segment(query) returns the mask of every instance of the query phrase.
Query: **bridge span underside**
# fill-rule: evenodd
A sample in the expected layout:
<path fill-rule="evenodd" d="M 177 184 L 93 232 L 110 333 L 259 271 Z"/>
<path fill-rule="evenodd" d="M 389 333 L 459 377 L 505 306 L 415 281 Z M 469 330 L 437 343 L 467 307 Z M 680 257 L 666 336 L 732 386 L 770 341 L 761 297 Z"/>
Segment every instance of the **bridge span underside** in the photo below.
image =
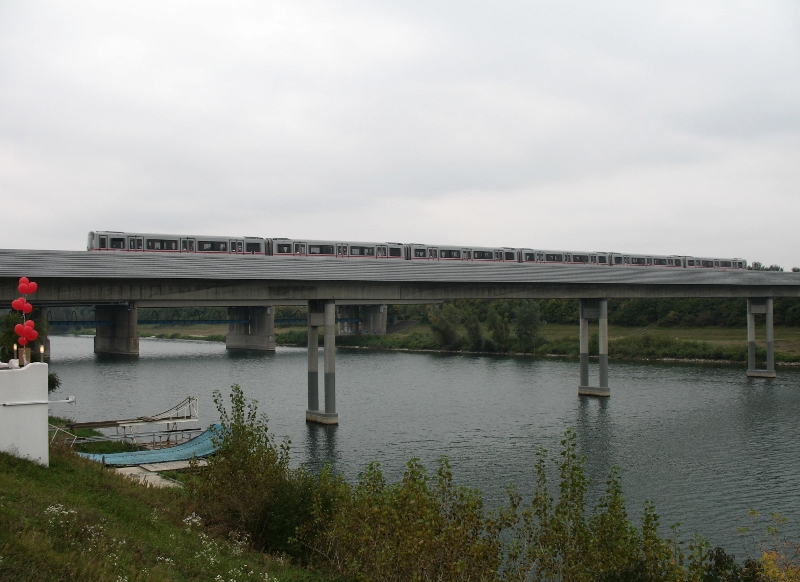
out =
<path fill-rule="evenodd" d="M 748 298 L 748 376 L 774 377 L 772 309 L 773 297 L 800 297 L 800 273 L 703 269 L 490 263 L 356 259 L 277 258 L 257 255 L 204 255 L 190 254 L 0 250 L 0 301 L 9 302 L 17 297 L 17 279 L 24 275 L 39 282 L 39 291 L 28 300 L 38 307 L 95 305 L 98 320 L 105 323 L 96 340 L 96 352 L 138 355 L 135 312 L 139 308 L 209 306 L 229 307 L 231 349 L 274 350 L 274 305 L 309 305 L 309 340 L 315 347 L 320 327 L 325 329 L 325 411 L 319 411 L 318 398 L 311 393 L 317 390 L 316 365 L 309 356 L 309 421 L 336 424 L 334 338 L 335 306 L 431 303 L 457 299 L 539 299 L 562 298 L 581 299 L 581 366 L 579 394 L 609 396 L 607 358 L 607 298 L 705 297 L 710 298 Z M 588 384 L 588 319 L 597 319 L 600 324 L 600 381 L 596 388 Z M 767 316 L 767 370 L 755 370 L 755 313 Z"/>

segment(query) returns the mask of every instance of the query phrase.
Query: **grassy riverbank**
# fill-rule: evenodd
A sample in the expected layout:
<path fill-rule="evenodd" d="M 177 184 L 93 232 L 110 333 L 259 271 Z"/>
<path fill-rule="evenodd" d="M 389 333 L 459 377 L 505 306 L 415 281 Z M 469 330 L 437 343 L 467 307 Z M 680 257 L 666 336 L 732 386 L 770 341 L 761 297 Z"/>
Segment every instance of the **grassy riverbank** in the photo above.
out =
<path fill-rule="evenodd" d="M 202 527 L 191 515 L 191 501 L 184 490 L 146 488 L 92 462 L 81 459 L 66 448 L 52 447 L 49 469 L 0 452 L 0 580 L 101 580 L 118 581 L 151 580 L 225 580 L 246 581 L 289 580 L 322 582 L 329 579 L 308 571 L 290 566 L 281 558 L 253 551 L 239 540 Z"/>

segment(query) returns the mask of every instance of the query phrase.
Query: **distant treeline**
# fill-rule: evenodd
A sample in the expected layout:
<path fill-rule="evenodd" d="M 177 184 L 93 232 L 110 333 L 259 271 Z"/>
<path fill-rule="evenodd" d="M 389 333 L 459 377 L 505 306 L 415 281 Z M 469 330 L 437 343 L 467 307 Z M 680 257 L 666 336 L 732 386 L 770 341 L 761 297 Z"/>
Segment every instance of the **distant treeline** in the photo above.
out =
<path fill-rule="evenodd" d="M 726 299 L 711 299 L 705 298 L 671 299 L 613 299 L 608 301 L 609 321 L 611 325 L 642 327 L 654 324 L 665 327 L 746 327 L 746 298 Z M 528 304 L 527 300 L 500 300 L 492 301 L 470 300 L 449 302 L 461 313 L 474 312 L 481 323 L 487 322 L 490 312 L 495 312 L 513 323 L 521 306 Z M 533 301 L 538 307 L 541 323 L 560 324 L 577 324 L 579 317 L 579 300 L 554 299 Z M 779 325 L 800 326 L 800 298 L 777 298 L 774 302 L 774 324 Z M 423 305 L 390 306 L 389 317 L 396 317 L 401 320 L 415 318 L 427 323 L 428 307 Z"/>

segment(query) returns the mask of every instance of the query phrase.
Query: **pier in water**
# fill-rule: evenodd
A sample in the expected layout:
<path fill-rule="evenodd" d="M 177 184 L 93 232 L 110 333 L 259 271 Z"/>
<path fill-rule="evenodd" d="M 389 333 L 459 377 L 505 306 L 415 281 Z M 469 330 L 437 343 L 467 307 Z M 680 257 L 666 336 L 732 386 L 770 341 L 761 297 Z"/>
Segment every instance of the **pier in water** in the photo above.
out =
<path fill-rule="evenodd" d="M 77 395 L 77 406 L 53 405 L 50 413 L 83 421 L 160 413 L 190 394 L 200 397 L 200 419 L 203 427 L 219 419 L 211 397 L 215 388 L 226 394 L 231 384 L 238 383 L 247 397 L 257 399 L 275 434 L 291 438 L 293 461 L 317 469 L 327 462 L 353 482 L 367 463 L 377 459 L 389 480 L 399 480 L 408 459 L 418 456 L 432 472 L 440 456 L 450 457 L 458 483 L 483 490 L 490 508 L 504 502 L 506 484 L 513 482 L 524 496 L 533 488 L 535 452 L 541 446 L 556 454 L 567 427 L 574 427 L 592 484 L 589 500 L 597 500 L 611 466 L 619 465 L 630 515 L 638 517 L 645 499 L 653 500 L 664 527 L 679 521 L 686 538 L 695 531 L 741 558 L 745 550 L 735 527 L 750 525 L 747 509 L 781 513 L 790 520 L 784 530 L 793 539 L 800 540 L 800 439 L 796 438 L 800 414 L 800 370 L 780 369 L 776 380 L 746 379 L 741 367 L 665 364 L 610 364 L 611 398 L 603 399 L 577 396 L 578 361 L 541 358 L 466 356 L 338 349 L 337 355 L 337 404 L 340 426 L 323 426 L 304 422 L 307 402 L 307 350 L 300 348 L 279 348 L 276 354 L 251 356 L 229 354 L 220 342 L 141 339 L 139 360 L 109 361 L 94 357 L 91 337 L 52 337 L 52 369 L 62 380 L 61 394 Z"/>

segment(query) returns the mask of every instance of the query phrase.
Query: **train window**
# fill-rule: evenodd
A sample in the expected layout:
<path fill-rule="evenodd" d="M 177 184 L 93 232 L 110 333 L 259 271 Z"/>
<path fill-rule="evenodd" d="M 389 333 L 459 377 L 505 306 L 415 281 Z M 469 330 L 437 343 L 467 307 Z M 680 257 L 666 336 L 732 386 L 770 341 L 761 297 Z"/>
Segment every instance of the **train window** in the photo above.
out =
<path fill-rule="evenodd" d="M 426 258 L 426 253 L 425 249 L 414 249 L 414 257 L 419 258 Z"/>
<path fill-rule="evenodd" d="M 479 260 L 487 260 L 485 259 L 491 260 L 492 258 L 492 252 L 490 251 L 474 251 L 474 259 Z"/>
<path fill-rule="evenodd" d="M 563 262 L 563 255 L 559 254 L 545 254 L 545 261 L 550 262 Z"/>
<path fill-rule="evenodd" d="M 535 261 L 535 253 L 524 253 L 524 261 L 528 262 L 532 262 Z"/>
<path fill-rule="evenodd" d="M 110 241 L 110 248 L 115 249 L 125 249 L 124 238 L 111 238 Z"/>
<path fill-rule="evenodd" d="M 101 249 L 106 249 L 107 247 L 107 237 L 103 236 L 101 236 L 99 240 L 100 240 L 99 247 Z"/>
<path fill-rule="evenodd" d="M 607 257 L 602 255 L 601 255 L 599 256 L 598 257 L 598 263 L 601 264 L 607 264 Z"/>
<path fill-rule="evenodd" d="M 731 268 L 733 265 L 731 261 L 719 261 L 719 266 L 725 268 Z"/>
<path fill-rule="evenodd" d="M 616 256 L 618 257 L 614 257 L 614 264 L 622 264 L 623 260 L 622 257 Z"/>
<path fill-rule="evenodd" d="M 687 260 L 687 265 L 692 267 L 695 266 L 695 261 L 693 260 Z"/>
<path fill-rule="evenodd" d="M 309 245 L 308 250 L 310 254 L 318 254 L 330 255 L 334 254 L 334 245 Z"/>
<path fill-rule="evenodd" d="M 440 257 L 447 259 L 456 259 L 461 258 L 461 250 L 441 250 Z"/>
<path fill-rule="evenodd" d="M 375 247 L 350 246 L 350 256 L 375 256 Z"/>
<path fill-rule="evenodd" d="M 260 253 L 261 251 L 261 247 L 260 243 L 246 243 L 246 252 L 252 254 Z"/>
<path fill-rule="evenodd" d="M 587 255 L 581 255 L 575 254 L 573 255 L 572 256 L 572 262 L 577 262 L 588 263 L 589 261 L 589 256 Z"/>
<path fill-rule="evenodd" d="M 401 257 L 401 248 L 390 248 L 389 251 L 389 256 L 392 257 Z"/>
<path fill-rule="evenodd" d="M 630 264 L 637 265 L 645 265 L 647 260 L 643 257 L 631 257 L 630 260 Z"/>
<path fill-rule="evenodd" d="M 146 247 L 149 250 L 178 250 L 177 240 L 148 239 L 147 238 Z"/>
<path fill-rule="evenodd" d="M 505 252 L 505 260 L 508 261 L 514 261 L 515 259 L 515 253 L 513 252 Z"/>
<path fill-rule="evenodd" d="M 225 242 L 213 241 L 198 241 L 198 249 L 203 252 L 225 252 L 227 249 L 227 245 Z"/>
<path fill-rule="evenodd" d="M 277 247 L 276 253 L 281 254 L 287 254 L 291 253 L 291 245 L 289 244 L 278 244 Z M 200 243 L 203 244 L 205 243 Z"/>
<path fill-rule="evenodd" d="M 737 265 L 738 268 L 744 268 L 745 266 L 746 265 L 742 262 L 738 262 Z"/>
<path fill-rule="evenodd" d="M 713 267 L 715 262 L 707 260 L 703 260 L 699 262 L 702 267 Z"/>
<path fill-rule="evenodd" d="M 654 258 L 653 260 L 653 264 L 659 266 L 667 266 L 668 264 L 668 259 Z M 671 265 L 671 260 L 669 262 Z"/>

